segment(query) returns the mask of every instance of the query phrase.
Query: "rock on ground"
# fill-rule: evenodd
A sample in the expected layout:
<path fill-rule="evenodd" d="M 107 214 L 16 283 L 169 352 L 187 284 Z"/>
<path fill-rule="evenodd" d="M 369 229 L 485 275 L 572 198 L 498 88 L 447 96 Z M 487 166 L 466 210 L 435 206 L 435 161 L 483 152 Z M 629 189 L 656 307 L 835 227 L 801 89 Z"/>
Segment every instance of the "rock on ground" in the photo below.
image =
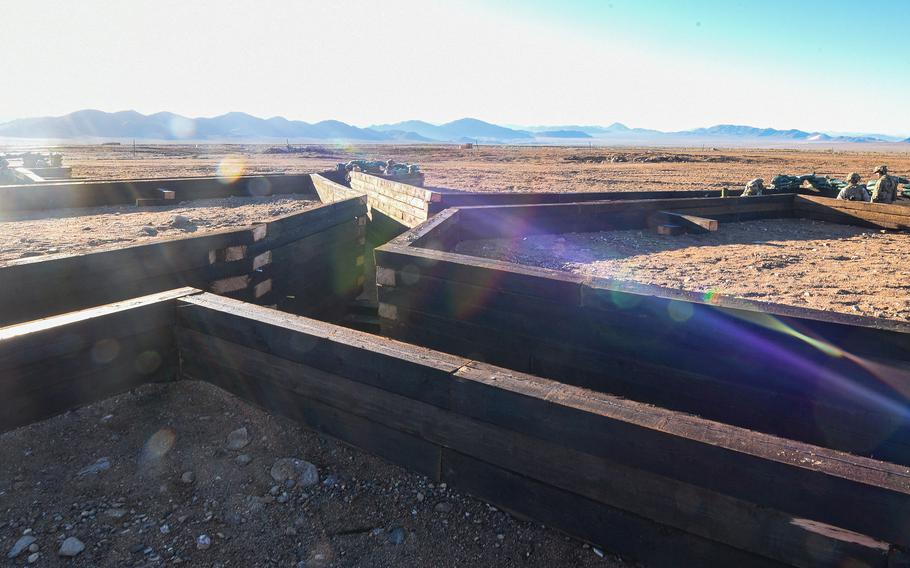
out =
<path fill-rule="evenodd" d="M 58 552 L 58 555 L 64 557 L 74 557 L 81 553 L 85 549 L 85 545 L 76 537 L 69 537 L 64 540 Z"/>
<path fill-rule="evenodd" d="M 319 475 L 318 470 L 315 465 L 307 461 L 295 458 L 283 458 L 276 461 L 271 468 L 270 473 L 272 479 L 278 482 L 283 483 L 289 480 L 295 484 L 306 488 L 319 482 Z"/>
<path fill-rule="evenodd" d="M 19 538 L 8 553 L 7 557 L 11 559 L 18 556 L 37 540 L 35 536 L 30 535 L 26 535 Z"/>
<path fill-rule="evenodd" d="M 243 427 L 233 431 L 228 435 L 227 442 L 227 449 L 235 451 L 246 447 L 250 442 L 250 438 L 249 433 L 246 427 Z"/>

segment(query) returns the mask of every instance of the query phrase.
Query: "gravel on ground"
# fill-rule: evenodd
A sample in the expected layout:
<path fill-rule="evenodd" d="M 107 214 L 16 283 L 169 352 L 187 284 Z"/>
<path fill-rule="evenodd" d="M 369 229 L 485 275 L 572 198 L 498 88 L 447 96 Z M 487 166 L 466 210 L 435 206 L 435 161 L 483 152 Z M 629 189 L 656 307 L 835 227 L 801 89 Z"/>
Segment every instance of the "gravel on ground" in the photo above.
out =
<path fill-rule="evenodd" d="M 605 277 L 667 287 L 839 312 L 908 321 L 910 317 L 910 263 L 906 261 L 910 243 L 910 234 L 875 230 L 806 219 L 774 219 L 722 224 L 717 232 L 674 236 L 659 235 L 647 230 L 629 230 L 532 236 L 523 238 L 465 241 L 455 246 L 455 252 L 598 277 Z"/>
<path fill-rule="evenodd" d="M 311 197 L 297 194 L 285 194 L 265 197 L 232 197 L 179 202 L 172 206 L 146 207 L 123 205 L 21 212 L 0 216 L 0 266 L 16 259 L 58 254 L 71 254 L 189 236 L 216 230 L 244 226 L 299 212 L 320 204 Z"/>
<path fill-rule="evenodd" d="M 0 434 L 0 554 L 6 565 L 27 566 L 32 554 L 38 566 L 159 566 L 181 564 L 192 566 L 391 567 L 486 567 L 623 566 L 622 560 L 538 524 L 523 521 L 469 496 L 262 411 L 213 386 L 193 381 L 150 385 L 8 433 Z"/>

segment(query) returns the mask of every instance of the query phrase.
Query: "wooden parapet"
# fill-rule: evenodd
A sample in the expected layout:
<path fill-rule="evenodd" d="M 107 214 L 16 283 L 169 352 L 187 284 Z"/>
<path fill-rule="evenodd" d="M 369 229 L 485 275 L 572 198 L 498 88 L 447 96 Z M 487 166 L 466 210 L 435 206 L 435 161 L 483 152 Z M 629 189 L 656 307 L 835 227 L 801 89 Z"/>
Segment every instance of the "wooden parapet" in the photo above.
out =
<path fill-rule="evenodd" d="M 0 416 L 0 431 L 6 431 L 118 393 L 150 381 L 173 380 L 177 375 L 177 361 L 173 334 L 175 299 L 199 292 L 191 287 L 159 293 L 36 321 L 0 328 L 0 398 L 2 405 Z"/>
<path fill-rule="evenodd" d="M 173 192 L 177 201 L 222 197 L 234 195 L 266 195 L 285 193 L 316 194 L 309 174 L 288 174 L 264 176 L 242 176 L 235 178 L 203 177 L 100 181 L 72 181 L 31 183 L 24 185 L 0 186 L 0 212 L 36 210 L 135 203 L 137 199 L 166 198 L 159 190 Z"/>
<path fill-rule="evenodd" d="M 177 332 L 183 378 L 208 381 L 260 406 L 443 482 L 451 483 L 514 512 L 531 517 L 608 548 L 655 565 L 677 566 L 756 565 L 832 566 L 849 561 L 882 567 L 900 550 L 886 543 L 906 544 L 908 537 L 903 528 L 910 519 L 910 488 L 906 468 L 770 436 L 414 346 L 206 294 L 186 298 L 177 309 Z"/>
<path fill-rule="evenodd" d="M 586 278 L 574 274 L 446 252 L 462 238 L 514 237 L 533 233 L 643 227 L 655 215 L 668 210 L 692 217 L 707 217 L 709 212 L 729 218 L 751 215 L 794 216 L 793 196 L 748 199 L 706 199 L 450 209 L 376 250 L 381 321 L 384 335 L 573 384 L 813 444 L 910 465 L 910 327 L 896 322 L 701 294 L 622 281 Z"/>
<path fill-rule="evenodd" d="M 362 283 L 364 247 L 364 228 L 360 221 L 366 214 L 365 197 L 358 196 L 327 204 L 267 222 L 241 228 L 216 231 L 204 234 L 79 254 L 38 257 L 13 261 L 0 269 L 0 325 L 6 325 L 183 286 L 190 286 L 233 295 L 252 302 L 276 303 L 265 294 L 283 298 L 294 296 L 297 309 L 307 306 L 306 314 L 315 314 L 321 309 L 336 308 L 357 294 Z M 333 287 L 300 286 L 299 279 L 289 277 L 296 272 L 306 272 L 309 266 L 314 270 L 326 270 Z M 281 271 L 273 271 L 276 253 L 280 255 Z M 286 254 L 292 249 L 299 254 Z"/>
<path fill-rule="evenodd" d="M 510 510 L 652 566 L 827 566 L 858 565 L 886 568 L 905 562 L 910 520 L 910 476 L 903 467 L 757 432 L 479 362 L 190 289 L 181 289 L 0 329 L 0 429 L 13 428 L 148 382 L 178 378 L 207 381 L 263 408 Z"/>

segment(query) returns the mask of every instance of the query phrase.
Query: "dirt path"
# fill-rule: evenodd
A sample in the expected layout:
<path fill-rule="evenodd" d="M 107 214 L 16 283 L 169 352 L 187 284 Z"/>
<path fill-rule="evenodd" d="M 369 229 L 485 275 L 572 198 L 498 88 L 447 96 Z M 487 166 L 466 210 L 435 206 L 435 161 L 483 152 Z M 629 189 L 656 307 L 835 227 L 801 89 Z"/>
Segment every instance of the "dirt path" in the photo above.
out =
<path fill-rule="evenodd" d="M 204 383 L 182 381 L 165 385 L 152 385 L 0 436 L 0 551 L 3 565 L 24 566 L 31 552 L 26 550 L 14 560 L 6 560 L 7 553 L 23 535 L 35 537 L 37 566 L 161 566 L 182 563 L 192 566 L 407 567 L 486 567 L 623 566 L 618 560 L 537 524 L 518 520 L 482 502 L 268 414 Z M 272 468 L 281 458 L 299 458 L 315 465 L 319 478 L 311 485 L 288 486 L 272 479 Z M 57 558 L 62 541 L 76 537 L 86 548 L 73 559 Z M 230 433 L 245 427 L 247 444 L 231 450 L 229 438 L 242 444 L 245 436 Z"/>
<path fill-rule="evenodd" d="M 247 225 L 302 211 L 318 205 L 312 198 L 294 194 L 263 197 L 233 197 L 182 202 L 173 206 L 140 208 L 128 205 L 36 211 L 0 217 L 0 265 L 15 259 L 44 255 L 82 253 L 97 249 L 115 247 L 180 237 L 214 230 Z"/>
<path fill-rule="evenodd" d="M 910 321 L 910 234 L 883 232 L 843 225 L 799 219 L 780 219 L 737 223 L 722 223 L 718 232 L 698 235 L 664 236 L 641 230 L 534 236 L 513 240 L 499 239 L 462 242 L 455 248 L 457 252 L 594 276 L 616 278 L 650 284 L 847 313 Z"/>

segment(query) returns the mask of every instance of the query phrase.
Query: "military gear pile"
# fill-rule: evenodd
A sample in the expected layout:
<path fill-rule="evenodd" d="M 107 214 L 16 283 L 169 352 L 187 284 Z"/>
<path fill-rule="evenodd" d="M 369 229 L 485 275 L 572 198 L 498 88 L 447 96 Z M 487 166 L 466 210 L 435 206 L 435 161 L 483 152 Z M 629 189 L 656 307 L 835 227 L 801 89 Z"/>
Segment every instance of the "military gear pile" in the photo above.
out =
<path fill-rule="evenodd" d="M 358 171 L 366 173 L 381 174 L 390 176 L 401 177 L 409 175 L 415 175 L 420 173 L 419 166 L 415 164 L 400 164 L 390 159 L 386 161 L 375 161 L 360 159 L 356 159 L 345 163 L 336 164 L 339 171 Z"/>
<path fill-rule="evenodd" d="M 769 188 L 777 192 L 794 193 L 801 187 L 802 183 L 801 177 L 783 174 L 777 174 L 771 181 Z"/>
<path fill-rule="evenodd" d="M 755 178 L 747 183 L 745 188 L 741 196 L 743 197 L 754 196 L 758 196 L 763 195 L 765 190 L 764 183 L 762 178 Z"/>

